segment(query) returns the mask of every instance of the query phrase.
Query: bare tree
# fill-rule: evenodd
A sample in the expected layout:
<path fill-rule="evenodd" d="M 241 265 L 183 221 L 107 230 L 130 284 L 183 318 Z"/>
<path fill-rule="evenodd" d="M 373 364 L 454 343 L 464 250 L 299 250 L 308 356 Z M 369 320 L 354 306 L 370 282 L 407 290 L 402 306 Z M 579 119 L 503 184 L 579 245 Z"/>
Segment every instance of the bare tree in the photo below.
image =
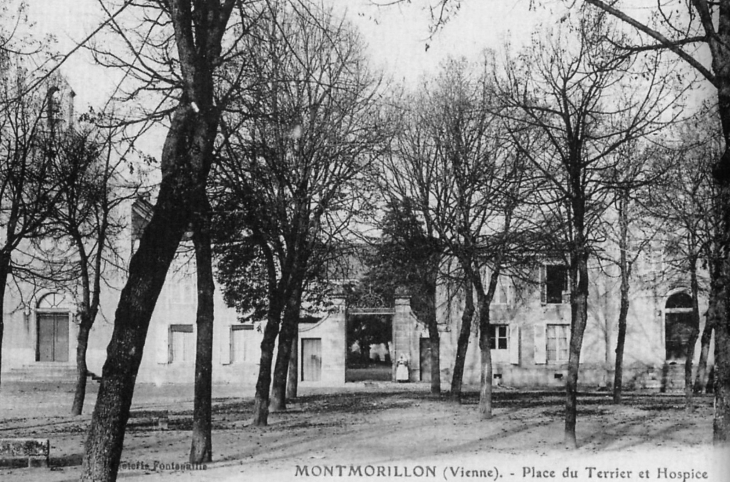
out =
<path fill-rule="evenodd" d="M 48 235 L 36 247 L 37 253 L 46 254 L 42 267 L 48 268 L 44 276 L 55 283 L 65 283 L 72 292 L 78 292 L 78 306 L 79 328 L 76 358 L 77 366 L 76 388 L 71 413 L 79 416 L 83 410 L 88 372 L 86 362 L 86 355 L 90 331 L 99 311 L 102 283 L 108 282 L 109 273 L 122 270 L 122 265 L 115 241 L 124 226 L 119 210 L 120 205 L 137 194 L 137 186 L 125 180 L 120 168 L 127 167 L 124 159 L 117 154 L 113 131 L 103 132 L 88 125 L 78 129 L 73 128 L 59 135 L 54 149 L 55 155 L 49 174 L 58 182 L 59 194 L 50 210 Z M 54 245 L 50 253 L 46 253 L 47 239 L 54 239 Z M 59 256 L 58 249 L 63 249 L 64 253 Z"/>
<path fill-rule="evenodd" d="M 13 270 L 13 255 L 20 246 L 32 239 L 44 236 L 47 230 L 47 222 L 53 206 L 59 194 L 57 179 L 51 175 L 55 141 L 53 133 L 53 119 L 50 115 L 51 99 L 57 88 L 58 78 L 51 79 L 36 90 L 28 92 L 28 84 L 34 81 L 33 71 L 27 69 L 22 58 L 9 56 L 2 60 L 3 67 L 0 71 L 0 227 L 2 231 L 0 238 L 0 309 L 3 308 L 5 288 Z M 3 340 L 4 321 L 0 315 L 0 354 Z"/>
<path fill-rule="evenodd" d="M 379 81 L 367 68 L 361 40 L 348 23 L 335 17 L 332 12 L 303 4 L 287 5 L 271 4 L 255 36 L 257 55 L 249 57 L 248 66 L 254 86 L 240 96 L 241 111 L 249 113 L 244 117 L 233 115 L 226 119 L 227 137 L 218 182 L 226 197 L 227 209 L 241 220 L 242 236 L 260 247 L 268 275 L 268 308 L 254 408 L 254 425 L 266 425 L 270 403 L 273 410 L 285 409 L 286 385 L 292 342 L 296 334 L 300 308 L 306 282 L 315 278 L 323 259 L 337 240 L 341 240 L 350 221 L 366 203 L 361 181 L 372 160 L 385 145 L 385 119 L 381 118 L 376 102 L 379 95 Z M 269 395 L 274 346 L 278 335 L 279 342 L 273 377 L 273 399 Z"/>
<path fill-rule="evenodd" d="M 684 368 L 686 407 L 691 409 L 694 390 L 692 377 L 695 346 L 699 336 L 700 319 L 699 302 L 700 295 L 707 291 L 706 280 L 700 273 L 701 264 L 707 265 L 711 276 L 717 270 L 717 261 L 712 259 L 719 223 L 715 204 L 716 194 L 708 165 L 716 160 L 721 150 L 714 130 L 710 128 L 700 133 L 690 124 L 678 132 L 679 150 L 674 156 L 667 156 L 665 172 L 650 197 L 650 214 L 661 221 L 665 227 L 664 263 L 670 270 L 689 274 L 689 284 L 692 301 L 692 320 L 687 341 L 687 350 Z M 705 367 L 713 324 L 708 318 L 703 345 Z M 708 113 L 701 113 L 702 118 Z"/>
<path fill-rule="evenodd" d="M 182 236 L 190 228 L 190 220 L 205 211 L 206 182 L 213 161 L 214 146 L 222 109 L 226 106 L 228 89 L 217 82 L 217 75 L 233 55 L 246 55 L 237 49 L 238 40 L 245 35 L 252 16 L 245 3 L 232 0 L 161 0 L 157 1 L 125 3 L 127 16 L 109 13 L 109 29 L 114 41 L 95 45 L 95 57 L 104 65 L 123 69 L 130 83 L 126 89 L 127 99 L 154 106 L 142 112 L 146 123 L 170 117 L 170 124 L 161 155 L 161 183 L 153 212 L 130 263 L 128 281 L 122 292 L 115 316 L 114 329 L 102 375 L 102 380 L 86 443 L 82 480 L 116 480 L 136 377 L 143 352 L 151 315 Z M 232 13 L 237 4 L 238 22 L 231 22 Z M 209 391 L 202 389 L 195 394 L 209 399 Z M 196 406 L 207 403 L 196 396 Z M 199 454 L 208 453 L 207 449 L 190 451 Z M 209 440 L 211 434 L 205 433 L 202 438 Z M 201 370 L 206 377 L 210 370 Z"/>
<path fill-rule="evenodd" d="M 384 161 L 381 185 L 390 197 L 401 202 L 408 200 L 423 219 L 427 235 L 437 240 L 446 249 L 443 237 L 446 230 L 450 236 L 453 223 L 460 222 L 459 227 L 470 221 L 469 211 L 462 213 L 459 209 L 473 200 L 466 192 L 462 193 L 462 205 L 456 206 L 457 189 L 464 185 L 455 185 L 452 162 L 440 149 L 441 135 L 451 127 L 453 137 L 442 141 L 457 149 L 456 142 L 467 140 L 459 153 L 463 175 L 457 179 L 462 183 L 468 182 L 464 175 L 473 174 L 477 183 L 483 180 L 480 163 L 482 154 L 486 154 L 489 149 L 487 135 L 491 119 L 483 103 L 487 101 L 483 76 L 475 78 L 466 60 L 451 59 L 442 67 L 440 78 L 432 85 L 426 84 L 421 87 L 422 96 L 411 95 L 405 99 L 400 132 L 392 155 Z M 465 300 L 453 369 L 450 394 L 453 400 L 460 401 L 464 366 L 475 310 L 473 287 L 469 278 L 460 271 L 464 280 Z M 429 326 L 431 343 L 439 343 L 438 330 L 435 316 Z M 451 119 L 440 110 L 448 104 Z M 470 186 L 472 196 L 478 196 L 478 190 Z M 453 256 L 450 247 L 442 255 Z M 451 269 L 454 263 L 448 260 L 447 264 Z M 478 171 L 470 169 L 476 164 Z M 457 258 L 455 264 L 461 265 Z M 456 102 L 452 107 L 450 101 Z"/>
<path fill-rule="evenodd" d="M 635 60 L 620 49 L 621 33 L 602 15 L 585 15 L 575 22 L 567 22 L 555 31 L 544 33 L 516 59 L 507 59 L 504 73 L 498 83 L 504 106 L 503 114 L 517 125 L 526 125 L 537 129 L 543 141 L 542 149 L 522 149 L 535 170 L 548 179 L 552 188 L 536 193 L 545 196 L 546 219 L 562 220 L 561 241 L 552 251 L 563 258 L 569 272 L 571 324 L 565 410 L 565 442 L 574 448 L 577 443 L 575 436 L 578 374 L 583 336 L 587 321 L 590 259 L 594 252 L 599 226 L 606 208 L 611 204 L 612 180 L 605 177 L 615 165 L 615 152 L 623 145 L 657 130 L 661 125 L 660 116 L 675 96 L 662 76 L 658 58 L 654 57 L 646 64 Z M 628 79 L 634 79 L 635 84 L 628 88 Z"/>
<path fill-rule="evenodd" d="M 722 258 L 720 240 L 722 224 L 720 198 L 717 191 L 718 187 L 709 174 L 712 169 L 707 165 L 716 161 L 723 153 L 723 142 L 722 135 L 713 116 L 709 118 L 712 123 L 703 131 L 699 130 L 697 138 L 684 139 L 689 145 L 687 163 L 690 177 L 694 180 L 695 190 L 691 191 L 693 204 L 691 210 L 701 219 L 698 224 L 688 223 L 687 227 L 698 227 L 696 237 L 702 249 L 699 254 L 700 262 L 708 271 L 710 283 L 709 294 L 709 305 L 706 314 L 706 322 L 700 338 L 700 355 L 693 390 L 694 394 L 704 391 L 707 380 L 707 363 L 711 340 L 715 325 L 722 319 L 721 301 L 714 291 L 718 287 Z M 685 372 L 685 376 L 691 376 L 691 365 L 689 370 Z"/>
<path fill-rule="evenodd" d="M 716 89 L 718 106 L 725 147 L 723 155 L 709 169 L 717 188 L 717 195 L 723 222 L 720 228 L 720 236 L 717 242 L 718 265 L 715 287 L 710 293 L 710 311 L 717 322 L 716 331 L 716 356 L 715 411 L 713 427 L 713 439 L 717 445 L 726 445 L 730 440 L 730 320 L 724 312 L 730 293 L 725 287 L 730 284 L 730 258 L 728 254 L 730 238 L 730 147 L 730 31 L 724 27 L 730 23 L 730 0 L 711 2 L 700 0 L 689 0 L 685 2 L 656 2 L 656 6 L 646 6 L 641 9 L 643 16 L 633 16 L 629 7 L 624 7 L 618 2 L 598 0 L 566 0 L 565 4 L 574 5 L 578 3 L 587 4 L 610 14 L 626 24 L 636 29 L 639 38 L 629 40 L 624 44 L 625 52 L 653 52 L 663 50 L 670 51 L 685 62 Z M 461 6 L 461 0 L 434 0 L 428 4 L 432 15 L 432 31 L 436 30 Z M 709 66 L 703 59 L 703 45 L 710 51 L 710 61 Z M 391 2 L 374 2 L 389 4 L 399 3 L 403 0 L 395 0 Z M 534 0 L 529 0 L 531 6 L 542 2 Z M 687 84 L 693 83 L 695 79 L 688 77 Z"/>
<path fill-rule="evenodd" d="M 394 158 L 387 167 L 383 183 L 395 198 L 413 199 L 421 214 L 444 248 L 447 256 L 453 257 L 464 276 L 466 293 L 452 381 L 451 394 L 457 401 L 461 395 L 461 384 L 472 319 L 476 309 L 473 298 L 476 293 L 478 308 L 482 375 L 481 379 L 480 418 L 490 418 L 492 373 L 490 341 L 490 305 L 496 291 L 500 274 L 513 266 L 514 244 L 513 234 L 519 229 L 518 210 L 524 197 L 525 174 L 520 157 L 511 139 L 502 129 L 502 121 L 495 113 L 497 103 L 486 64 L 476 68 L 463 60 L 449 60 L 442 67 L 441 74 L 431 83 L 426 83 L 420 88 L 421 96 L 410 103 L 417 106 L 405 115 L 406 122 Z"/>
<path fill-rule="evenodd" d="M 435 233 L 427 233 L 425 225 L 414 204 L 408 196 L 402 199 L 395 197 L 386 202 L 383 215 L 379 210 L 373 212 L 373 224 L 379 228 L 381 234 L 375 239 L 371 240 L 369 246 L 373 246 L 373 251 L 364 257 L 368 270 L 364 277 L 358 284 L 362 291 L 378 294 L 383 300 L 394 301 L 397 290 L 404 290 L 410 297 L 410 305 L 413 312 L 419 320 L 425 324 L 429 332 L 430 374 L 431 394 L 441 394 L 440 338 L 437 314 L 437 291 L 439 280 L 439 270 L 442 262 L 443 248 Z M 385 179 L 379 190 L 388 197 L 389 184 Z M 389 335 L 380 339 L 384 344 L 390 339 Z M 362 354 L 364 345 L 358 341 Z"/>
<path fill-rule="evenodd" d="M 644 256 L 661 230 L 662 223 L 651 217 L 648 198 L 651 187 L 662 176 L 662 169 L 653 161 L 668 154 L 669 149 L 660 149 L 645 142 L 629 142 L 617 149 L 615 156 L 617 160 L 614 178 L 606 180 L 614 185 L 614 201 L 607 214 L 608 222 L 604 224 L 605 238 L 619 250 L 616 256 L 604 251 L 599 256 L 618 268 L 620 283 L 619 291 L 620 295 L 614 366 L 613 395 L 613 402 L 618 404 L 622 403 L 624 354 L 626 336 L 628 327 L 628 315 L 631 303 L 631 291 L 636 263 Z"/>
<path fill-rule="evenodd" d="M 716 308 L 726 306 L 730 292 L 726 287 L 730 284 L 730 259 L 727 254 L 730 247 L 730 147 L 730 31 L 727 27 L 730 22 L 730 0 L 711 2 L 696 0 L 667 4 L 658 1 L 646 17 L 656 22 L 631 16 L 628 11 L 616 4 L 599 0 L 584 0 L 585 3 L 610 14 L 636 29 L 639 37 L 636 41 L 623 43 L 627 50 L 635 52 L 671 51 L 690 66 L 716 89 L 718 109 L 725 147 L 723 153 L 709 169 L 717 189 L 722 222 L 720 227 L 719 244 L 721 264 L 717 279 L 717 289 L 710 293 L 722 299 L 710 299 L 710 305 Z M 713 441 L 719 445 L 727 445 L 730 441 L 730 321 L 722 308 L 713 313 L 722 313 L 722 318 L 717 318 L 715 350 L 716 358 L 715 406 L 713 429 Z M 711 57 L 710 66 L 702 62 L 700 46 L 708 47 Z M 677 9 L 678 15 L 671 14 L 669 9 Z"/>

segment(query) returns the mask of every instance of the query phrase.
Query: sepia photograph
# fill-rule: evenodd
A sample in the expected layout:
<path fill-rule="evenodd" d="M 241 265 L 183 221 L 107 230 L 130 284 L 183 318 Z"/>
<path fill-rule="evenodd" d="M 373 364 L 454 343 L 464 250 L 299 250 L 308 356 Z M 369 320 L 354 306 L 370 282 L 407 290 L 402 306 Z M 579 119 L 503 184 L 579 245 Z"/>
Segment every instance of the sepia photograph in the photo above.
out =
<path fill-rule="evenodd" d="M 0 11 L 0 482 L 295 482 L 363 481 L 624 482 L 729 482 L 730 476 L 730 249 L 730 0 L 6 0 Z"/>

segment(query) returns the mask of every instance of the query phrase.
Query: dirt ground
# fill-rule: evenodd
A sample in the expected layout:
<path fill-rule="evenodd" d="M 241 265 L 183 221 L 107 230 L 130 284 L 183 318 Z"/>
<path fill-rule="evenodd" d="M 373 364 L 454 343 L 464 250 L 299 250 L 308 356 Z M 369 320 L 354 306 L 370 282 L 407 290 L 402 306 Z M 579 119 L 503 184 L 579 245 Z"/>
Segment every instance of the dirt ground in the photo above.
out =
<path fill-rule="evenodd" d="M 623 406 L 612 405 L 607 392 L 581 393 L 578 426 L 579 450 L 567 450 L 562 446 L 563 392 L 497 389 L 493 420 L 477 420 L 477 393 L 469 392 L 460 405 L 429 394 L 427 385 L 366 382 L 330 389 L 303 388 L 286 412 L 271 414 L 268 428 L 251 428 L 252 393 L 243 393 L 234 386 L 214 387 L 214 462 L 204 468 L 184 466 L 189 451 L 192 404 L 192 386 L 137 387 L 118 479 L 126 481 L 180 481 L 399 480 L 404 479 L 445 480 L 560 481 L 646 480 L 691 482 L 704 480 L 730 482 L 730 472 L 721 465 L 726 455 L 712 451 L 712 397 L 698 397 L 694 409 L 686 412 L 681 395 L 628 393 Z M 76 481 L 90 415 L 68 417 L 73 387 L 59 385 L 3 384 L 0 394 L 0 437 L 50 438 L 52 469 L 0 469 L 0 481 Z M 93 386 L 86 406 L 91 410 L 95 397 Z M 167 429 L 160 429 L 158 420 L 167 414 Z"/>

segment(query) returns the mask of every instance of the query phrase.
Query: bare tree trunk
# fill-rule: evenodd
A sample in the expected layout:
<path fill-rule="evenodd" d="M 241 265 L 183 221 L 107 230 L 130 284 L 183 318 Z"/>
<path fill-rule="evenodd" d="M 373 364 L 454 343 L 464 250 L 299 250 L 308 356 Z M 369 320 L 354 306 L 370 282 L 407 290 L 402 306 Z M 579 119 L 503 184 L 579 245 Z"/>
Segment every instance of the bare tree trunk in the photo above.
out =
<path fill-rule="evenodd" d="M 713 174 L 717 195 L 717 203 L 720 213 L 719 238 L 721 249 L 719 258 L 721 265 L 717 279 L 717 294 L 723 307 L 722 314 L 726 315 L 730 300 L 730 77 L 728 69 L 724 67 L 720 69 L 715 69 L 717 73 L 718 103 L 725 145 L 725 151 L 713 169 Z M 713 426 L 713 443 L 719 447 L 727 447 L 730 443 L 730 320 L 727 316 L 718 319 L 715 328 L 715 373 L 714 388 L 715 396 Z M 713 63 L 719 66 L 730 66 L 730 56 L 727 49 L 724 45 L 730 31 L 724 26 L 720 31 L 722 35 L 712 40 L 716 49 L 713 53 Z M 726 11 L 722 13 L 723 21 L 727 21 L 728 15 Z"/>
<path fill-rule="evenodd" d="M 463 376 L 466 354 L 468 347 L 471 330 L 472 321 L 475 310 L 472 284 L 469 282 L 465 282 L 465 307 L 461 319 L 461 325 L 460 332 L 457 343 L 457 350 L 452 378 L 451 388 L 451 392 L 450 396 L 453 401 L 460 401 L 461 397 Z"/>
<path fill-rule="evenodd" d="M 178 196 L 171 188 L 163 185 L 154 214 L 142 238 L 140 245 L 131 262 L 129 280 L 122 292 L 115 319 L 114 329 L 102 375 L 102 380 L 86 443 L 82 480 L 95 481 L 114 481 L 118 470 L 127 422 L 137 374 L 152 313 L 165 279 L 165 275 L 174 256 L 180 239 L 186 228 L 189 217 L 180 207 L 188 202 Z"/>
<path fill-rule="evenodd" d="M 440 336 L 438 331 L 438 327 L 433 324 L 429 323 L 428 329 L 429 329 L 430 356 L 431 360 L 431 364 L 430 368 L 431 372 L 430 390 L 432 394 L 438 395 L 441 391 L 441 381 L 440 377 L 441 373 L 440 364 Z"/>
<path fill-rule="evenodd" d="M 491 357 L 490 340 L 489 334 L 490 326 L 490 304 L 485 295 L 479 295 L 480 300 L 479 317 L 479 344 L 481 360 L 481 374 L 480 387 L 479 410 L 479 419 L 484 420 L 492 418 L 492 385 L 493 369 Z"/>
<path fill-rule="evenodd" d="M 279 342 L 274 372 L 274 376 L 272 388 L 272 396 L 270 404 L 270 411 L 281 411 L 286 409 L 286 390 L 287 374 L 290 362 L 292 341 L 296 339 L 300 308 L 301 292 L 301 288 L 297 287 L 287 301 L 287 303 L 284 313 L 282 325 L 279 335 Z"/>
<path fill-rule="evenodd" d="M 717 292 L 718 302 L 714 304 L 722 308 L 717 314 L 715 328 L 715 376 L 713 381 L 714 393 L 713 444 L 718 448 L 727 448 L 730 444 L 730 320 L 727 315 L 730 298 L 730 152 L 727 141 L 730 141 L 730 82 L 728 82 L 726 95 L 721 97 L 721 107 L 720 111 L 723 122 L 723 129 L 725 133 L 726 150 L 723 156 L 722 165 L 724 169 L 724 174 L 717 173 L 720 196 L 719 204 L 722 208 L 722 245 L 721 270 L 717 280 Z M 723 98 L 725 102 L 725 109 L 721 108 Z"/>
<path fill-rule="evenodd" d="M 622 404 L 622 389 L 623 367 L 623 362 L 625 342 L 627 329 L 627 316 L 629 308 L 628 289 L 628 285 L 624 286 L 624 277 L 622 272 L 621 295 L 618 325 L 617 344 L 615 350 L 616 356 L 613 389 L 613 403 L 618 404 Z"/>
<path fill-rule="evenodd" d="M 287 401 L 296 398 L 298 391 L 298 379 L 299 375 L 298 364 L 298 333 L 292 338 L 290 359 L 287 380 L 286 397 Z"/>
<path fill-rule="evenodd" d="M 235 2 L 203 2 L 194 9 L 189 1 L 168 0 L 166 12 L 174 32 L 174 41 L 178 56 L 182 89 L 179 102 L 173 114 L 162 151 L 160 166 L 162 175 L 158 197 L 152 216 L 142 235 L 138 249 L 130 262 L 128 280 L 122 291 L 115 315 L 114 328 L 102 374 L 102 380 L 86 443 L 81 479 L 96 482 L 116 481 L 123 446 L 124 436 L 138 371 L 152 314 L 180 240 L 199 207 L 195 205 L 195 194 L 205 190 L 213 158 L 213 149 L 220 118 L 220 107 L 214 104 L 214 72 L 220 59 L 221 43 Z"/>
<path fill-rule="evenodd" d="M 425 307 L 427 311 L 425 314 L 426 322 L 429 332 L 430 354 L 431 362 L 430 366 L 431 374 L 430 386 L 431 393 L 437 395 L 441 393 L 440 343 L 440 338 L 436 310 L 437 303 L 436 299 L 437 273 L 437 268 L 433 275 L 429 273 L 426 277 L 427 279 Z M 437 267 L 439 260 L 439 256 L 435 256 L 431 263 Z"/>
<path fill-rule="evenodd" d="M 115 481 L 122 452 L 125 430 L 137 375 L 151 318 L 168 269 L 175 255 L 180 240 L 187 228 L 194 211 L 190 200 L 196 184 L 204 184 L 210 167 L 210 154 L 217 124 L 217 118 L 197 116 L 190 105 L 180 105 L 175 111 L 162 154 L 162 179 L 159 193 L 152 217 L 143 234 L 137 251 L 132 258 L 129 268 L 129 278 L 121 294 L 115 317 L 114 328 L 102 374 L 102 380 L 87 438 L 81 479 L 92 481 Z M 192 168 L 184 169 L 182 165 L 197 166 L 198 171 L 190 172 Z M 201 149 L 193 152 L 188 148 L 193 143 Z"/>
<path fill-rule="evenodd" d="M 700 338 L 700 356 L 698 362 L 697 370 L 693 389 L 695 394 L 704 393 L 707 385 L 707 361 L 709 353 L 714 323 L 714 319 L 708 315 L 706 318 L 706 323 Z"/>
<path fill-rule="evenodd" d="M 77 338 L 76 363 L 77 376 L 74 396 L 71 413 L 77 416 L 82 414 L 85 399 L 88 371 L 86 357 L 89 336 L 91 325 L 88 320 L 82 318 L 79 328 L 79 333 Z"/>
<path fill-rule="evenodd" d="M 4 333 L 4 296 L 10 271 L 10 255 L 4 252 L 0 252 L 0 374 L 2 369 L 2 353 Z"/>
<path fill-rule="evenodd" d="M 630 267 L 627 256 L 628 244 L 628 229 L 627 196 L 622 196 L 619 202 L 619 207 L 620 239 L 619 244 L 620 254 L 619 267 L 621 280 L 620 291 L 620 305 L 618 323 L 618 331 L 616 349 L 614 381 L 613 386 L 613 401 L 616 405 L 622 403 L 623 360 L 627 327 L 627 319 L 630 302 L 629 298 L 630 280 Z"/>
<path fill-rule="evenodd" d="M 589 291 L 587 262 L 589 256 L 581 251 L 576 257 L 576 268 L 573 273 L 577 275 L 577 280 L 573 281 L 574 285 L 571 296 L 571 334 L 569 350 L 568 373 L 566 384 L 565 415 L 565 445 L 570 448 L 577 448 L 576 432 L 577 410 L 577 394 L 581 347 L 584 333 L 587 322 L 587 303 Z"/>
<path fill-rule="evenodd" d="M 254 400 L 254 418 L 252 424 L 255 426 L 267 426 L 270 400 L 269 392 L 271 381 L 274 345 L 279 332 L 279 319 L 281 312 L 277 305 L 272 305 L 272 300 L 270 300 L 266 326 L 264 330 L 264 336 L 261 345 L 261 354 L 259 372 Z"/>
<path fill-rule="evenodd" d="M 715 377 L 714 381 L 715 401 L 715 407 L 713 423 L 713 442 L 716 447 L 724 447 L 730 444 L 730 334 L 728 328 L 728 320 L 725 318 L 715 326 Z M 722 298 L 727 302 L 728 298 L 723 292 Z M 726 266 L 726 270 L 730 271 L 730 267 Z"/>
<path fill-rule="evenodd" d="M 480 420 L 492 419 L 493 364 L 492 366 L 490 340 L 490 308 L 493 297 L 497 287 L 498 280 L 500 273 L 500 268 L 498 264 L 491 274 L 487 292 L 485 293 L 481 278 L 476 279 L 475 283 L 479 304 L 479 344 L 481 359 L 481 370 L 480 391 L 479 408 Z M 480 276 L 479 272 L 475 271 L 474 276 Z"/>
<path fill-rule="evenodd" d="M 196 320 L 197 330 L 194 399 L 192 439 L 189 460 L 191 464 L 204 464 L 212 461 L 212 365 L 214 318 L 214 287 L 210 227 L 210 206 L 205 192 L 198 194 L 201 211 L 197 213 L 194 225 L 193 241 L 195 250 L 197 279 L 197 316 Z"/>
<path fill-rule="evenodd" d="M 705 391 L 707 386 L 707 363 L 713 331 L 718 323 L 725 317 L 723 299 L 720 295 L 719 284 L 722 266 L 720 245 L 716 241 L 711 244 L 709 255 L 710 279 L 710 290 L 708 302 L 708 309 L 706 313 L 706 322 L 701 339 L 701 350 L 697 373 L 694 387 L 695 393 L 700 393 Z"/>
<path fill-rule="evenodd" d="M 723 314 L 722 301 L 718 295 L 714 280 L 716 273 L 713 273 L 711 282 L 712 284 L 709 299 L 709 304 L 706 316 L 706 323 L 701 336 L 701 349 L 695 381 L 694 389 L 695 393 L 703 393 L 707 385 L 707 361 L 709 354 L 713 330 L 718 321 L 722 318 Z"/>
<path fill-rule="evenodd" d="M 688 342 L 687 357 L 686 356 L 684 377 L 685 385 L 684 389 L 685 395 L 685 408 L 691 411 L 694 391 L 692 381 L 693 361 L 695 349 L 699 334 L 699 330 L 700 316 L 698 303 L 699 289 L 697 275 L 697 259 L 693 256 L 690 260 L 690 287 L 692 295 L 692 323 L 691 330 Z"/>

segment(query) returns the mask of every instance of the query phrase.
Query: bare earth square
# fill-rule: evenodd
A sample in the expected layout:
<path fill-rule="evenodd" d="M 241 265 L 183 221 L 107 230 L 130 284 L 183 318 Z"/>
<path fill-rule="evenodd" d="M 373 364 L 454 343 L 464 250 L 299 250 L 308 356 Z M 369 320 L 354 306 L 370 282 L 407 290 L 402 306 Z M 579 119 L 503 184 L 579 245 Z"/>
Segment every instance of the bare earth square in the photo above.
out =
<path fill-rule="evenodd" d="M 627 393 L 623 406 L 612 405 L 609 392 L 582 392 L 579 398 L 578 427 L 579 451 L 566 451 L 562 445 L 564 394 L 563 390 L 541 391 L 498 389 L 495 395 L 495 418 L 486 422 L 475 422 L 478 394 L 469 390 L 460 405 L 429 395 L 427 385 L 371 382 L 330 389 L 301 387 L 301 396 L 291 402 L 286 412 L 270 414 L 270 426 L 263 429 L 250 427 L 253 403 L 251 395 L 233 386 L 214 386 L 213 441 L 214 462 L 204 468 L 187 465 L 192 419 L 192 386 L 138 385 L 128 427 L 119 475 L 124 481 L 147 480 L 273 480 L 399 480 L 406 477 L 427 480 L 489 480 L 487 473 L 497 471 L 502 480 L 568 480 L 561 473 L 575 471 L 579 480 L 639 480 L 639 471 L 648 470 L 651 480 L 701 480 L 722 481 L 722 475 L 715 477 L 711 438 L 712 400 L 708 395 L 697 396 L 694 409 L 686 411 L 682 394 Z M 9 384 L 3 387 L 0 437 L 50 438 L 51 469 L 0 469 L 0 481 L 55 481 L 77 480 L 89 416 L 68 417 L 73 387 L 48 384 Z M 168 427 L 161 431 L 157 419 L 167 417 Z M 91 392 L 88 404 L 93 404 L 95 394 Z"/>

